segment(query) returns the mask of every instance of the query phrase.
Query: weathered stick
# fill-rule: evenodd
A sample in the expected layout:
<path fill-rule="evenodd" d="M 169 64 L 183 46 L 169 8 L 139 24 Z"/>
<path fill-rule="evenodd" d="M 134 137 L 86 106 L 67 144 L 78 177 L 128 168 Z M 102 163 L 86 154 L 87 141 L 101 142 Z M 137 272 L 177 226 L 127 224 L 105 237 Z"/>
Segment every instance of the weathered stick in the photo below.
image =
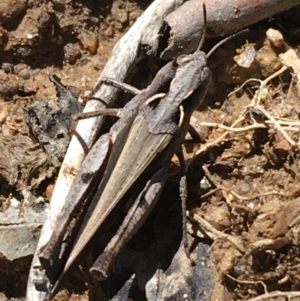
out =
<path fill-rule="evenodd" d="M 118 43 L 114 48 L 110 59 L 107 63 L 99 78 L 98 83 L 102 79 L 108 77 L 123 81 L 140 58 L 138 51 L 141 44 L 149 46 L 150 53 L 156 54 L 158 46 L 158 34 L 166 15 L 173 11 L 177 7 L 185 1 L 183 0 L 155 0 Z M 43 227 L 41 235 L 32 264 L 29 276 L 27 289 L 26 300 L 35 301 L 43 300 L 47 298 L 47 293 L 36 289 L 33 279 L 38 278 L 38 268 L 40 265 L 37 255 L 41 247 L 47 243 L 56 226 L 55 223 L 56 218 L 63 206 L 70 187 L 75 177 L 85 155 L 82 144 L 78 141 L 76 137 L 73 137 L 58 177 L 49 210 L 48 217 Z M 96 119 L 88 119 L 80 121 L 76 130 L 89 148 L 92 145 L 96 137 L 104 118 L 100 117 Z M 103 100 L 110 105 L 115 99 L 118 92 L 115 88 L 109 87 L 102 85 L 94 96 Z M 86 106 L 85 111 L 94 111 L 104 107 L 99 101 L 94 100 L 90 100 Z"/>
<path fill-rule="evenodd" d="M 203 18 L 202 5 L 204 1 L 206 5 L 208 19 L 207 22 L 207 37 L 228 35 L 245 27 L 250 25 L 300 4 L 300 0 L 265 0 L 259 1 L 237 0 L 227 1 L 229 0 L 211 0 L 207 1 L 199 0 L 191 0 L 186 2 L 179 8 L 167 16 L 165 21 L 170 28 L 170 34 L 169 45 L 160 56 L 164 59 L 168 60 L 173 58 L 179 54 L 186 53 L 191 53 L 197 46 L 201 37 Z"/>

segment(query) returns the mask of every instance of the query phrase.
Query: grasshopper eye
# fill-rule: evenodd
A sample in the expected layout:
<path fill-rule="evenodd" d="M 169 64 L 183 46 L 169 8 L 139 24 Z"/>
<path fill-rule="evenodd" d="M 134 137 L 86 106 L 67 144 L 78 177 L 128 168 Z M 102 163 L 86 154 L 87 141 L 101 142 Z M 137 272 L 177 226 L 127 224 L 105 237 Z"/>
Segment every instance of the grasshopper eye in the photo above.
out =
<path fill-rule="evenodd" d="M 204 82 L 209 83 L 211 79 L 211 72 L 209 68 L 208 67 L 204 67 L 201 73 L 201 78 L 202 82 Z"/>

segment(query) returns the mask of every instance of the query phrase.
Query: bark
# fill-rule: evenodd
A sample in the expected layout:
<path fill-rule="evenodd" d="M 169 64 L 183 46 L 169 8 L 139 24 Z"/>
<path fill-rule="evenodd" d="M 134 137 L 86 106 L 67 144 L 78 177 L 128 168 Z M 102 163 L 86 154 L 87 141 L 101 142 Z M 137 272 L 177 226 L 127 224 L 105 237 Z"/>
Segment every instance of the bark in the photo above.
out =
<path fill-rule="evenodd" d="M 161 58 L 167 60 L 171 59 L 182 53 L 190 53 L 197 48 L 202 34 L 203 26 L 203 2 L 205 2 L 207 13 L 207 37 L 225 36 L 230 34 L 257 22 L 270 17 L 278 13 L 289 9 L 300 4 L 300 0 L 262 0 L 258 1 L 240 0 L 211 0 L 207 1 L 199 0 L 191 0 L 186 2 L 179 8 L 175 11 L 171 13 L 166 17 L 165 22 L 169 26 L 170 34 L 170 38 L 168 42 L 168 46 L 161 55 Z"/>

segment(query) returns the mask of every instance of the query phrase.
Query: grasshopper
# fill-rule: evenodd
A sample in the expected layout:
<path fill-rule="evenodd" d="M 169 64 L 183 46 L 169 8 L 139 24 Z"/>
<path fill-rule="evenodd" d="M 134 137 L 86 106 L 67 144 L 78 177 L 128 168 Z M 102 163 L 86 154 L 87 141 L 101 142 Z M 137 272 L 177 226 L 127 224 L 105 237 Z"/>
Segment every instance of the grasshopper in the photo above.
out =
<path fill-rule="evenodd" d="M 101 113 L 109 115 L 115 115 L 121 118 L 112 127 L 110 132 L 101 136 L 87 155 L 70 191 L 62 211 L 58 218 L 57 231 L 53 233 L 50 240 L 41 250 L 38 255 L 47 275 L 54 285 L 50 296 L 54 296 L 72 268 L 78 264 L 108 217 L 119 204 L 129 197 L 135 199 L 117 233 L 111 240 L 91 269 L 92 273 L 100 279 L 105 279 L 108 275 L 111 264 L 124 244 L 128 241 L 143 223 L 155 205 L 166 182 L 168 174 L 168 168 L 175 152 L 180 154 L 181 146 L 189 129 L 190 117 L 204 99 L 211 76 L 211 72 L 207 66 L 207 55 L 200 50 L 202 42 L 199 47 L 192 55 L 182 55 L 165 65 L 158 73 L 151 84 L 146 89 L 139 92 L 131 88 L 137 94 L 123 109 L 117 110 L 111 109 Z M 60 248 L 66 231 L 75 212 L 81 207 L 83 202 L 87 210 L 70 252 L 62 269 L 59 266 L 62 257 Z M 121 87 L 125 86 L 108 79 L 106 83 L 113 84 Z M 183 203 L 183 217 L 185 217 L 185 207 Z M 185 182 L 184 176 L 181 182 Z M 126 90 L 130 89 L 125 85 Z"/>
<path fill-rule="evenodd" d="M 111 128 L 109 133 L 102 135 L 96 142 L 87 155 L 76 177 L 68 195 L 61 213 L 57 218 L 57 228 L 50 238 L 49 243 L 42 247 L 38 256 L 43 266 L 46 270 L 46 275 L 53 282 L 59 269 L 59 261 L 61 261 L 60 248 L 66 232 L 74 215 L 82 207 L 83 201 L 85 204 L 90 202 L 98 187 L 100 181 L 103 182 L 105 175 L 107 176 L 109 168 L 115 165 L 115 161 L 120 151 L 125 140 L 131 125 L 137 114 L 139 106 L 146 100 L 161 96 L 163 92 L 167 91 L 171 81 L 174 77 L 176 69 L 172 62 L 168 62 L 157 74 L 149 87 L 144 90 L 140 91 L 130 88 L 126 85 L 122 84 L 121 86 L 137 95 L 121 110 L 115 109 L 109 109 L 102 112 L 102 114 L 113 115 L 121 117 Z M 119 86 L 118 83 L 108 79 L 109 83 Z M 86 113 L 84 117 L 90 117 L 95 114 Z M 42 285 L 41 289 L 45 289 Z"/>
<path fill-rule="evenodd" d="M 173 64 L 177 65 L 175 74 L 170 84 L 169 91 L 161 98 L 154 100 L 149 99 L 140 105 L 136 116 L 132 122 L 128 122 L 120 132 L 114 142 L 104 175 L 99 187 L 91 202 L 70 254 L 60 277 L 63 278 L 71 267 L 75 265 L 108 215 L 127 193 L 138 181 L 140 185 L 145 185 L 129 213 L 129 217 L 124 222 L 118 233 L 126 231 L 122 238 L 126 242 L 142 223 L 158 199 L 167 178 L 168 168 L 172 157 L 180 148 L 189 128 L 190 116 L 204 98 L 211 75 L 206 63 L 206 54 L 198 51 L 191 55 L 180 55 Z M 107 249 L 104 254 L 109 258 L 99 259 L 93 268 L 94 272 L 99 271 L 98 267 L 99 261 L 110 262 L 110 256 L 115 256 Z M 113 245 L 121 245 L 125 242 L 114 238 L 108 247 L 114 249 Z M 125 226 L 131 220 L 130 228 Z M 54 294 L 58 285 L 53 290 Z"/>

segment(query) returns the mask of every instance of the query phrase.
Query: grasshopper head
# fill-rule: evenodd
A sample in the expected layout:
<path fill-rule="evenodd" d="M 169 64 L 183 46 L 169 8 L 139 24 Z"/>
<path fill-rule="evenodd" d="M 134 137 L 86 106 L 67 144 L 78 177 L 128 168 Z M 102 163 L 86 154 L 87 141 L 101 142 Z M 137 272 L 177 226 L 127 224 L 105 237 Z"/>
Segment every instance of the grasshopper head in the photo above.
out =
<path fill-rule="evenodd" d="M 177 86 L 177 90 L 173 89 L 173 94 L 169 95 L 172 100 L 173 105 L 179 107 L 183 102 L 191 108 L 195 108 L 198 106 L 195 101 L 190 102 L 188 99 L 190 99 L 192 95 L 200 95 L 199 97 L 195 97 L 195 99 L 199 99 L 199 102 L 204 99 L 204 96 L 211 78 L 211 72 L 207 66 L 206 53 L 199 51 L 192 54 L 186 55 L 180 55 L 176 60 L 177 69 L 176 70 L 176 75 L 171 83 L 171 87 Z"/>
<path fill-rule="evenodd" d="M 200 85 L 204 86 L 208 85 L 211 79 L 211 72 L 207 65 L 207 60 L 206 55 L 203 51 L 199 51 L 192 54 L 186 55 L 180 55 L 176 60 L 177 69 L 182 73 L 180 77 L 183 84 L 186 78 L 190 82 L 195 83 L 191 85 L 191 89 L 195 89 Z M 185 86 L 189 86 L 188 84 Z"/>

